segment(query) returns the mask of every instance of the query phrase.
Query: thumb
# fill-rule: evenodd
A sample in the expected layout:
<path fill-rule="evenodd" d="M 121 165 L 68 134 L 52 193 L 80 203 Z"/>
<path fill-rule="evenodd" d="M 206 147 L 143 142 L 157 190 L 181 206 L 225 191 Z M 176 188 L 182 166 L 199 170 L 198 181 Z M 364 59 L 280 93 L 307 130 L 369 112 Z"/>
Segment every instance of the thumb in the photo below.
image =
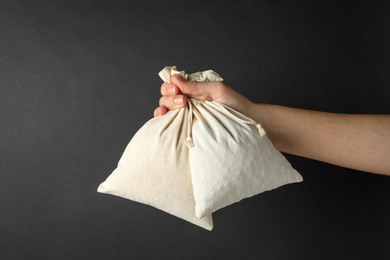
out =
<path fill-rule="evenodd" d="M 181 93 L 189 96 L 196 99 L 203 100 L 207 100 L 212 101 L 213 99 L 213 93 L 215 92 L 216 88 L 216 83 L 218 84 L 219 82 L 205 82 L 187 81 L 185 80 L 181 77 L 176 74 L 171 77 L 171 83 L 175 85 L 179 88 Z"/>

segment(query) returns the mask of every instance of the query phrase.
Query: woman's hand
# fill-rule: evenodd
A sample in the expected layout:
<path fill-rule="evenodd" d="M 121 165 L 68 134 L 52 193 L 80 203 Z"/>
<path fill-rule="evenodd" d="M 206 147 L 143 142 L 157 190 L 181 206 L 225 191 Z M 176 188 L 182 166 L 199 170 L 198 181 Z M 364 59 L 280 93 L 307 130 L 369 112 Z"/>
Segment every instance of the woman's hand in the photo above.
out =
<path fill-rule="evenodd" d="M 161 92 L 162 96 L 159 102 L 159 107 L 154 112 L 155 117 L 164 115 L 168 110 L 177 109 L 184 107 L 187 101 L 184 95 L 200 100 L 216 101 L 232 108 L 250 117 L 252 113 L 251 111 L 253 103 L 243 96 L 222 82 L 206 82 L 184 81 L 178 74 L 171 77 L 171 83 L 163 83 L 161 87 Z"/>

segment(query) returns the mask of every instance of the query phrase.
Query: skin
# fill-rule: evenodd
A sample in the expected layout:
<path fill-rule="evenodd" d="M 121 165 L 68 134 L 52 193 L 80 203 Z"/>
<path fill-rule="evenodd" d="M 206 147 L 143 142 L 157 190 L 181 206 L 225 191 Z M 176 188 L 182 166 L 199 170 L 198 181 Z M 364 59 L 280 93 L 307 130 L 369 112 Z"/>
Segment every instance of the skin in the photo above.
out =
<path fill-rule="evenodd" d="M 353 169 L 377 174 L 390 175 L 390 115 L 356 115 L 321 112 L 252 102 L 222 82 L 187 82 L 176 75 L 171 78 L 172 84 L 164 83 L 161 87 L 161 94 L 160 105 L 154 112 L 155 117 L 164 115 L 168 110 L 183 108 L 187 101 L 182 94 L 201 100 L 217 101 L 224 104 L 261 123 L 273 144 L 279 151 Z"/>

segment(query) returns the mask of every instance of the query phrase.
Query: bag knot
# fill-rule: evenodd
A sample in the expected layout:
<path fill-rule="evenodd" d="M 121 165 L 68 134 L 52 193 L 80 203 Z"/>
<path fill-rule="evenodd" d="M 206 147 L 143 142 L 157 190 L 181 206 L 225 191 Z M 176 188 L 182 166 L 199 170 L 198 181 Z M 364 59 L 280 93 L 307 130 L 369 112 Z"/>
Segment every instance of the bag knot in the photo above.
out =
<path fill-rule="evenodd" d="M 261 137 L 264 137 L 262 136 L 266 135 L 266 131 L 263 129 L 261 124 L 259 122 L 256 126 L 258 130 Z"/>

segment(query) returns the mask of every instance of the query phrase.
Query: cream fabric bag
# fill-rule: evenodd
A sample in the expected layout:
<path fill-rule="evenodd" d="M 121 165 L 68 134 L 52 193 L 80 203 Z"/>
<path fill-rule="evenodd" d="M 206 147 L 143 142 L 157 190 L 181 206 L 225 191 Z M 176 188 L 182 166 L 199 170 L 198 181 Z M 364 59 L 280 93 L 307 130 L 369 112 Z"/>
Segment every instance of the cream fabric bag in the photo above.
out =
<path fill-rule="evenodd" d="M 196 216 L 202 218 L 226 206 L 265 191 L 271 190 L 286 184 L 302 181 L 302 177 L 290 164 L 281 153 L 274 148 L 260 124 L 224 105 L 213 101 L 201 101 L 190 98 L 187 107 L 191 115 L 188 119 L 189 123 L 186 145 L 190 148 L 189 156 L 194 196 L 196 203 Z M 184 71 L 178 72 L 175 67 L 167 67 L 159 74 L 163 81 L 170 82 L 170 75 L 179 74 L 186 80 L 208 81 L 223 81 L 221 77 L 213 71 L 209 71 L 188 75 Z"/>
<path fill-rule="evenodd" d="M 195 204 L 192 187 L 188 153 L 188 147 L 182 143 L 186 138 L 188 115 L 190 110 L 186 109 L 172 110 L 162 117 L 155 118 L 150 120 L 137 132 L 128 145 L 119 161 L 118 166 L 108 178 L 98 188 L 98 192 L 110 194 L 125 198 L 152 206 L 183 219 L 208 230 L 213 229 L 212 217 L 209 215 L 201 219 L 197 218 L 195 214 Z"/>
<path fill-rule="evenodd" d="M 218 102 L 202 101 L 189 98 L 186 107 L 178 110 L 170 110 L 164 116 L 152 119 L 145 124 L 136 134 L 127 147 L 113 173 L 98 187 L 98 192 L 111 194 L 150 205 L 209 230 L 213 227 L 211 213 L 226 206 L 265 191 L 273 189 L 285 184 L 302 181 L 302 177 L 291 166 L 281 153 L 273 147 L 261 125 Z M 171 75 L 178 74 L 186 80 L 197 81 L 223 81 L 219 75 L 211 70 L 188 75 L 183 71 L 177 71 L 176 67 L 166 67 L 159 74 L 163 81 L 170 82 Z"/>

